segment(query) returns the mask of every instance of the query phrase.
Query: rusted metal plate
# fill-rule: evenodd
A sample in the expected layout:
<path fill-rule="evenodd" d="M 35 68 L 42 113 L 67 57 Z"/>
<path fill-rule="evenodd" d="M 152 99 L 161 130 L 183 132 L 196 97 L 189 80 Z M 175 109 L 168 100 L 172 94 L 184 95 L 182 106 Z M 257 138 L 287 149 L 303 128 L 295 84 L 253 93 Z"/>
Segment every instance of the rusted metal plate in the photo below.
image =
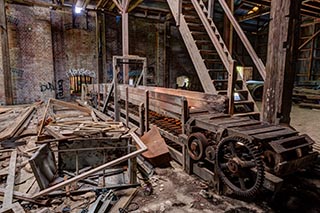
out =
<path fill-rule="evenodd" d="M 150 161 L 150 163 L 156 166 L 168 165 L 170 158 L 169 150 L 164 140 L 161 136 L 159 131 L 157 127 L 153 126 L 150 130 L 141 137 L 141 139 L 147 147 L 148 149 L 146 152 L 142 153 L 143 157 L 144 157 Z"/>

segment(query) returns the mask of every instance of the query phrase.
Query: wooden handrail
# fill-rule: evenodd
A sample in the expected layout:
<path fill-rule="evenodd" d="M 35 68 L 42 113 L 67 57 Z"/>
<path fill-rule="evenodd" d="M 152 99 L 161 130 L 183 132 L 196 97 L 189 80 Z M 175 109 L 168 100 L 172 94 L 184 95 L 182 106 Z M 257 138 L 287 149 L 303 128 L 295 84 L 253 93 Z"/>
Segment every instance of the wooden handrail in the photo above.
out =
<path fill-rule="evenodd" d="M 229 73 L 233 71 L 229 69 L 231 61 L 228 58 L 225 53 L 225 51 L 221 45 L 220 42 L 215 34 L 212 27 L 209 22 L 207 17 L 204 13 L 198 2 L 196 0 L 192 0 L 192 2 L 203 24 L 211 40 L 215 47 L 217 52 L 223 63 L 225 67 L 228 71 Z M 228 55 L 230 55 L 229 52 Z M 214 27 L 216 28 L 215 25 Z"/>
<path fill-rule="evenodd" d="M 241 28 L 239 24 L 234 17 L 230 9 L 225 1 L 226 0 L 219 0 L 219 2 L 225 13 L 228 18 L 233 26 L 235 30 L 239 36 L 245 47 L 251 57 L 259 72 L 263 80 L 266 78 L 265 66 L 261 60 L 257 55 L 250 42 Z"/>

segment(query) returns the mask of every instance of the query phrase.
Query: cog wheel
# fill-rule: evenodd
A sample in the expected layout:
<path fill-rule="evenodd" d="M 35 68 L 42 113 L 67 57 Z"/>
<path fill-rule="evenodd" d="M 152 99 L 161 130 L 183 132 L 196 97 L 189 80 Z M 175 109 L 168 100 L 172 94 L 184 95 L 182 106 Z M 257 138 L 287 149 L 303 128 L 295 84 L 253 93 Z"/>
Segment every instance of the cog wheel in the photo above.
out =
<path fill-rule="evenodd" d="M 203 158 L 205 155 L 205 150 L 208 145 L 208 141 L 206 137 L 201 133 L 197 132 L 198 133 L 194 133 L 189 136 L 187 146 L 188 152 L 190 156 L 192 159 L 197 161 L 203 159 Z"/>
<path fill-rule="evenodd" d="M 220 178 L 222 182 L 226 185 L 232 190 L 234 194 L 240 197 L 247 198 L 251 198 L 259 193 L 264 181 L 264 167 L 261 152 L 250 140 L 241 136 L 229 136 L 220 141 L 217 147 L 216 154 L 216 171 Z"/>

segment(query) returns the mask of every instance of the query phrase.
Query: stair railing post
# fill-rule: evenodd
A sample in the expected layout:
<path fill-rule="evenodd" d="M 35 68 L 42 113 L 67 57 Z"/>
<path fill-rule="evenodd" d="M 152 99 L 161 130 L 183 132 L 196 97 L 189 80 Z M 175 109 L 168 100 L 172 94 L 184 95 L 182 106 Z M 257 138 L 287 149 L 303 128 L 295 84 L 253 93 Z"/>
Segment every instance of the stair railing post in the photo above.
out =
<path fill-rule="evenodd" d="M 182 13 L 182 0 L 178 0 L 178 7 L 177 16 L 177 20 L 176 25 L 179 26 L 180 26 L 180 18 L 182 17 L 180 17 Z"/>
<path fill-rule="evenodd" d="M 213 18 L 214 12 L 214 8 L 215 0 L 209 0 L 208 3 L 208 18 Z"/>
<path fill-rule="evenodd" d="M 227 95 L 229 100 L 228 109 L 228 113 L 231 115 L 235 114 L 234 113 L 234 90 L 237 77 L 236 66 L 235 67 L 236 62 L 234 61 L 233 60 L 230 64 L 230 71 L 232 71 L 228 73 L 228 86 Z"/>

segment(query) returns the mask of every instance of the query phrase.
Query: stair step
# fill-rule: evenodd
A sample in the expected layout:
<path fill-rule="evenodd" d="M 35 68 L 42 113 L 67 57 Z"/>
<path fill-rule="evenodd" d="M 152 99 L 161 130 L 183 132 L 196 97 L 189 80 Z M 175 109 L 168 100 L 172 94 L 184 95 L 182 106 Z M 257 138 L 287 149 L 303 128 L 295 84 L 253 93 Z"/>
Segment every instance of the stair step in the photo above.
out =
<path fill-rule="evenodd" d="M 209 40 L 197 40 L 195 41 L 197 44 L 204 45 L 212 45 L 212 42 Z"/>
<path fill-rule="evenodd" d="M 253 117 L 258 120 L 260 116 L 260 112 L 256 112 L 255 111 L 251 112 L 241 113 L 236 113 L 232 116 L 240 117 L 244 117 L 246 116 Z"/>
<path fill-rule="evenodd" d="M 208 64 L 215 63 L 220 63 L 218 62 L 222 63 L 221 59 L 217 58 L 218 59 L 205 59 L 205 63 L 210 63 Z"/>
<path fill-rule="evenodd" d="M 215 50 L 209 49 L 199 49 L 199 50 L 201 54 L 214 55 L 218 55 L 218 54 Z"/>
<path fill-rule="evenodd" d="M 188 28 L 192 31 L 199 31 L 200 30 L 205 32 L 205 29 L 203 25 L 198 23 L 188 23 L 187 26 L 188 24 Z"/>
<path fill-rule="evenodd" d="M 198 16 L 194 15 L 184 15 L 184 17 L 187 23 L 200 23 L 201 24 L 202 23 Z"/>
<path fill-rule="evenodd" d="M 219 69 L 218 68 L 216 69 L 212 68 L 214 69 L 208 69 L 208 72 L 227 72 L 227 70 L 223 68 Z"/>
<path fill-rule="evenodd" d="M 234 101 L 234 104 L 237 105 L 254 105 L 254 102 L 252 101 L 246 100 L 243 100 L 239 101 Z"/>
<path fill-rule="evenodd" d="M 195 31 L 191 31 L 191 34 L 197 36 L 205 35 L 208 36 L 206 32 Z"/>

